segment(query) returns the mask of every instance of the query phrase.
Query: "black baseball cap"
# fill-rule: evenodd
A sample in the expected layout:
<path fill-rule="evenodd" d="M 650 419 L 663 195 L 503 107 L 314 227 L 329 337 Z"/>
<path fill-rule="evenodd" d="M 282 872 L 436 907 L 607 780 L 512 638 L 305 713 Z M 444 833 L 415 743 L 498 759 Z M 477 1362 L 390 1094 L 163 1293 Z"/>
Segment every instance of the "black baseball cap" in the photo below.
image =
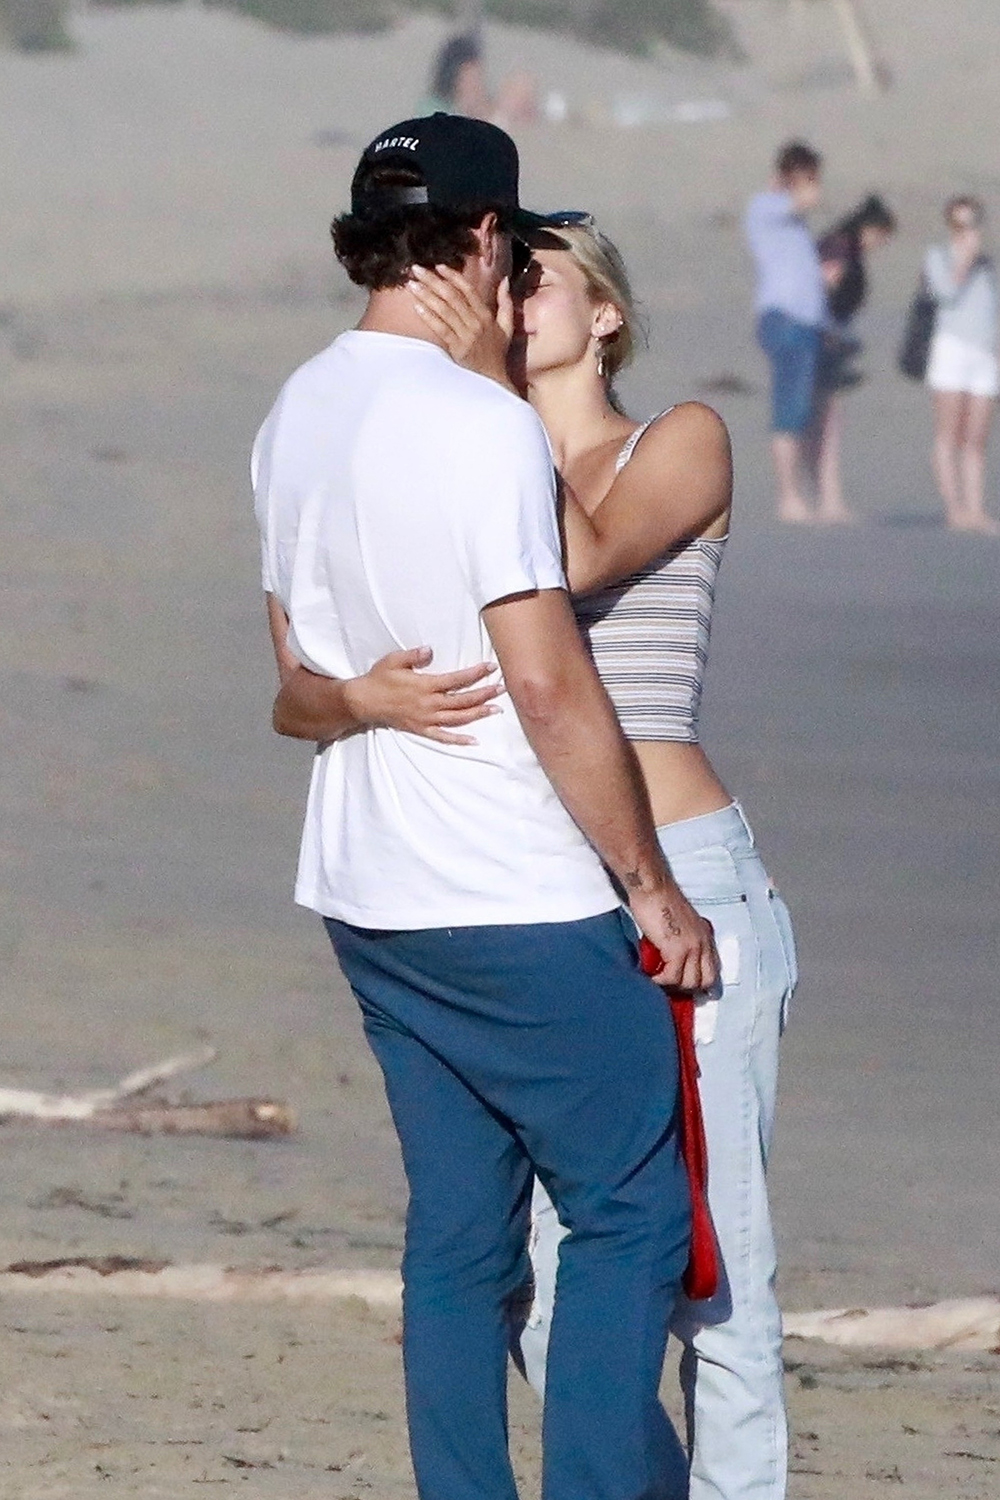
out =
<path fill-rule="evenodd" d="M 529 234 L 543 223 L 542 217 L 519 207 L 519 161 L 516 143 L 502 129 L 486 121 L 439 112 L 429 116 L 404 121 L 381 132 L 362 155 L 352 183 L 351 212 L 358 217 L 375 220 L 403 207 L 425 205 L 460 210 L 486 204 L 503 213 L 504 226 L 516 235 Z M 370 167 L 384 165 L 407 167 L 422 179 L 422 185 L 379 185 L 366 188 Z"/>

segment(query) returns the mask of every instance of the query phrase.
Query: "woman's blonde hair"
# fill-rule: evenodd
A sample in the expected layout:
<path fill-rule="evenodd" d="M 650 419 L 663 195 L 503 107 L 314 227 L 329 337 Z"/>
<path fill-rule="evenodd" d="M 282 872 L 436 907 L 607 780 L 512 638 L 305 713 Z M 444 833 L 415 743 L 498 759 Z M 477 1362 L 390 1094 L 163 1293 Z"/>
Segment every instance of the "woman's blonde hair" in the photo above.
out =
<path fill-rule="evenodd" d="M 620 327 L 602 339 L 601 371 L 609 389 L 620 372 L 631 362 L 637 347 L 644 339 L 645 333 L 623 258 L 614 243 L 590 224 L 573 224 L 554 228 L 551 232 L 565 247 L 585 276 L 590 294 L 595 302 L 608 302 L 615 306 L 622 318 Z"/>

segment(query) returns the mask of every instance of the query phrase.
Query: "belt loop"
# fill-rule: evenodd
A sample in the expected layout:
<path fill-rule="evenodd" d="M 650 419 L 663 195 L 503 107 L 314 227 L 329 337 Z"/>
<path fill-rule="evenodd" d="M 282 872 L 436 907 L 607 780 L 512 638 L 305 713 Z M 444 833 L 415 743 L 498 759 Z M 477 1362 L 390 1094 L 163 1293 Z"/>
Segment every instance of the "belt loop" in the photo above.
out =
<path fill-rule="evenodd" d="M 734 800 L 732 805 L 740 820 L 747 836 L 751 848 L 756 848 L 755 837 L 747 819 L 741 804 L 738 800 Z"/>

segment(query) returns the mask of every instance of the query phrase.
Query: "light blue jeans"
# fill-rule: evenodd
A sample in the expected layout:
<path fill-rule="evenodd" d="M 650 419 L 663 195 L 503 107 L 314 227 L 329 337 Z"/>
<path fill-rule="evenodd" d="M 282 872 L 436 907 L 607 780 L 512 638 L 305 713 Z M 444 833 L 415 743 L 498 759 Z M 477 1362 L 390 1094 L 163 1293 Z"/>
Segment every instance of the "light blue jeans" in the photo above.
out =
<path fill-rule="evenodd" d="M 784 1500 L 787 1470 L 787 1430 L 783 1386 L 781 1318 L 775 1294 L 776 1257 L 765 1180 L 774 1119 L 779 1043 L 798 976 L 788 909 L 767 877 L 742 810 L 736 803 L 722 811 L 660 828 L 659 837 L 676 879 L 694 906 L 713 923 L 722 967 L 722 986 L 699 1003 L 697 1016 L 700 1086 L 709 1157 L 709 1200 L 724 1271 L 716 1297 L 696 1304 L 680 1296 L 671 1329 L 683 1344 L 681 1378 L 687 1418 L 691 1500 Z M 530 1251 L 534 1275 L 534 1302 L 519 1342 L 525 1372 L 535 1390 L 544 1395 L 546 1351 L 555 1295 L 562 1226 L 544 1189 L 535 1182 Z"/>

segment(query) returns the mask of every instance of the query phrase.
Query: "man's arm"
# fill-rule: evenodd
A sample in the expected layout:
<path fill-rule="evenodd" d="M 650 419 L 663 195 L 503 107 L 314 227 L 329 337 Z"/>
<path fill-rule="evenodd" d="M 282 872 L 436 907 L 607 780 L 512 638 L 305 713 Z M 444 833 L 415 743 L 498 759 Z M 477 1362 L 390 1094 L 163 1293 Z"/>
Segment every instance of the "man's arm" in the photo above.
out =
<path fill-rule="evenodd" d="M 708 988 L 718 975 L 710 925 L 695 913 L 671 875 L 657 840 L 645 784 L 636 757 L 623 735 L 612 706 L 583 645 L 566 592 L 553 589 L 508 598 L 488 606 L 482 613 L 498 656 L 508 692 L 535 753 L 569 813 L 625 889 L 638 926 L 663 954 L 666 968 L 656 978 L 663 985 L 694 990 Z"/>

